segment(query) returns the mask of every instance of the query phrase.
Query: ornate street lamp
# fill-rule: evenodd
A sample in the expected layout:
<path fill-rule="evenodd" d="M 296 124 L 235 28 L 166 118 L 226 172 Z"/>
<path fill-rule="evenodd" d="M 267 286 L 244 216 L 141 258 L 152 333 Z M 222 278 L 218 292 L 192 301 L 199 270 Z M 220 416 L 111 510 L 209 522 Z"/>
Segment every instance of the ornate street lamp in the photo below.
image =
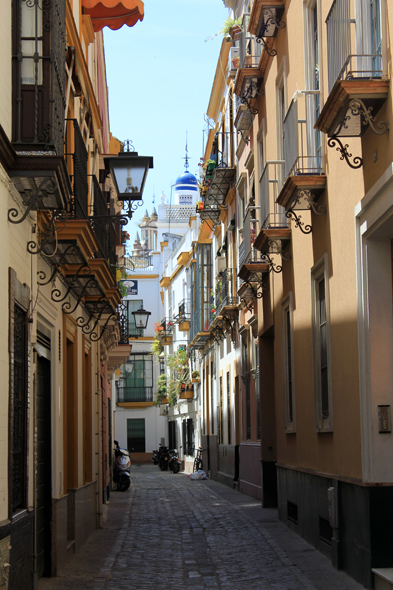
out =
<path fill-rule="evenodd" d="M 133 151 L 123 151 L 116 156 L 104 157 L 105 167 L 111 172 L 119 201 L 138 201 L 142 200 L 142 196 L 149 168 L 153 168 L 153 157 L 147 156 L 139 156 L 137 152 Z M 127 139 L 126 145 L 129 150 L 130 143 Z"/>
<path fill-rule="evenodd" d="M 129 376 L 133 373 L 134 367 L 134 361 L 129 358 L 124 365 L 125 373 Z"/>
<path fill-rule="evenodd" d="M 141 308 L 138 310 L 131 312 L 134 317 L 135 325 L 137 330 L 138 330 L 142 333 L 143 330 L 146 329 L 149 317 L 152 313 L 143 309 L 142 305 L 141 304 Z"/>

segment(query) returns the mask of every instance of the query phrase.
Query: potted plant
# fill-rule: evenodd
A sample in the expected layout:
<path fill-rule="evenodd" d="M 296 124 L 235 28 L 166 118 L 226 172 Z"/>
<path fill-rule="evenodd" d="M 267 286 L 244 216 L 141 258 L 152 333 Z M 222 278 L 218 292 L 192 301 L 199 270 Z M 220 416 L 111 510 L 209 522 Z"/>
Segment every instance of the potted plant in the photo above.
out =
<path fill-rule="evenodd" d="M 169 403 L 169 401 L 167 391 L 167 375 L 164 373 L 159 376 L 159 377 L 157 381 L 158 390 L 156 396 L 155 402 L 154 402 L 156 406 L 163 404 Z"/>
<path fill-rule="evenodd" d="M 170 372 L 167 385 L 168 391 L 169 405 L 173 406 L 177 403 L 184 383 L 184 389 L 190 381 L 189 360 L 187 352 L 183 349 L 180 349 L 172 355 L 167 355 L 167 366 Z"/>
<path fill-rule="evenodd" d="M 203 210 L 204 208 L 204 202 L 202 201 L 197 201 L 196 206 L 196 210 L 197 212 Z"/>
<path fill-rule="evenodd" d="M 239 39 L 242 31 L 242 18 L 235 19 L 228 17 L 223 23 L 223 28 L 212 36 L 204 40 L 206 41 L 210 40 L 221 33 L 225 37 L 231 36 L 233 41 Z"/>
<path fill-rule="evenodd" d="M 200 372 L 198 370 L 194 370 L 193 372 L 192 370 L 192 383 L 199 383 L 200 381 Z"/>
<path fill-rule="evenodd" d="M 240 58 L 241 57 L 237 56 L 233 58 L 232 58 L 231 62 L 234 69 L 238 69 L 240 66 Z"/>

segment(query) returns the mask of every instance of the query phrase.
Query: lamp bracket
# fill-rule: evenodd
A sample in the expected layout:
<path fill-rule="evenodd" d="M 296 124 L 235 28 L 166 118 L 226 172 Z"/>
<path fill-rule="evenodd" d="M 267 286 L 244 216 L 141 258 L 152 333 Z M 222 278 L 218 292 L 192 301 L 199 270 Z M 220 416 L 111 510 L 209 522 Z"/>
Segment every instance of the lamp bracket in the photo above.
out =
<path fill-rule="evenodd" d="M 356 169 L 360 168 L 363 164 L 363 160 L 361 157 L 357 156 L 353 158 L 353 163 L 350 162 L 350 158 L 352 158 L 352 154 L 348 152 L 348 144 L 343 145 L 337 135 L 332 135 L 328 140 L 328 147 L 335 147 L 337 142 L 340 147 L 336 147 L 336 151 L 340 152 L 341 154 L 340 160 L 345 160 L 352 169 Z"/>
<path fill-rule="evenodd" d="M 95 223 L 101 227 L 105 227 L 106 222 L 110 222 L 118 224 L 121 226 L 126 226 L 132 217 L 132 212 L 131 216 L 120 214 L 122 215 L 107 215 L 99 216 L 95 215 L 87 217 L 94 227 Z"/>
<path fill-rule="evenodd" d="M 128 205 L 128 209 L 124 215 L 123 213 L 120 217 L 126 216 L 129 219 L 131 219 L 135 211 L 144 204 L 143 200 L 138 200 L 140 201 L 127 201 Z M 117 203 L 118 206 L 123 208 L 124 210 L 124 205 L 125 201 L 118 200 Z"/>

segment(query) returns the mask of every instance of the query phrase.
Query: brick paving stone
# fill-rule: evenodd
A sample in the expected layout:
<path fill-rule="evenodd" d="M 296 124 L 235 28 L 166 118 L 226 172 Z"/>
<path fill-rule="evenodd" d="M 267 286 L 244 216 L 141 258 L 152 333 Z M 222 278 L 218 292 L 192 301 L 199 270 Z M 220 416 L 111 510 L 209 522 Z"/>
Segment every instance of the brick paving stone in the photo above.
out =
<path fill-rule="evenodd" d="M 96 531 L 78 554 L 72 557 L 59 577 L 39 580 L 38 590 L 184 590 L 201 589 L 238 590 L 362 590 L 362 586 L 341 572 L 336 572 L 328 560 L 277 519 L 277 511 L 262 509 L 260 503 L 214 481 L 191 481 L 184 475 L 161 472 L 154 466 L 132 466 L 132 488 L 127 493 L 113 493 L 109 503 L 104 507 L 107 517 L 103 529 Z"/>

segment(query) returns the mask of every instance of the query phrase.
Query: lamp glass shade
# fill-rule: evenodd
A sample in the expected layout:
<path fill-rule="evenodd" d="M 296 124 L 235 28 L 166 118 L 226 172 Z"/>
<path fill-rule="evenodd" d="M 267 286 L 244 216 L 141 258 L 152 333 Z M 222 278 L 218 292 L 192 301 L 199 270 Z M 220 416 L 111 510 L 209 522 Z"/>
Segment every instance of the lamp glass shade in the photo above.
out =
<path fill-rule="evenodd" d="M 134 362 L 129 360 L 129 361 L 126 362 L 124 366 L 125 372 L 127 375 L 131 375 L 133 373 L 134 367 Z"/>
<path fill-rule="evenodd" d="M 142 330 L 146 329 L 149 317 L 151 314 L 151 312 L 145 310 L 141 307 L 139 310 L 131 312 L 134 317 L 135 323 L 136 328 Z"/>
<path fill-rule="evenodd" d="M 118 195 L 118 200 L 127 201 L 141 200 L 147 176 L 148 169 L 153 167 L 153 158 L 148 156 L 140 156 L 135 152 L 122 152 L 118 156 L 105 158 L 105 165 L 110 168 Z"/>

